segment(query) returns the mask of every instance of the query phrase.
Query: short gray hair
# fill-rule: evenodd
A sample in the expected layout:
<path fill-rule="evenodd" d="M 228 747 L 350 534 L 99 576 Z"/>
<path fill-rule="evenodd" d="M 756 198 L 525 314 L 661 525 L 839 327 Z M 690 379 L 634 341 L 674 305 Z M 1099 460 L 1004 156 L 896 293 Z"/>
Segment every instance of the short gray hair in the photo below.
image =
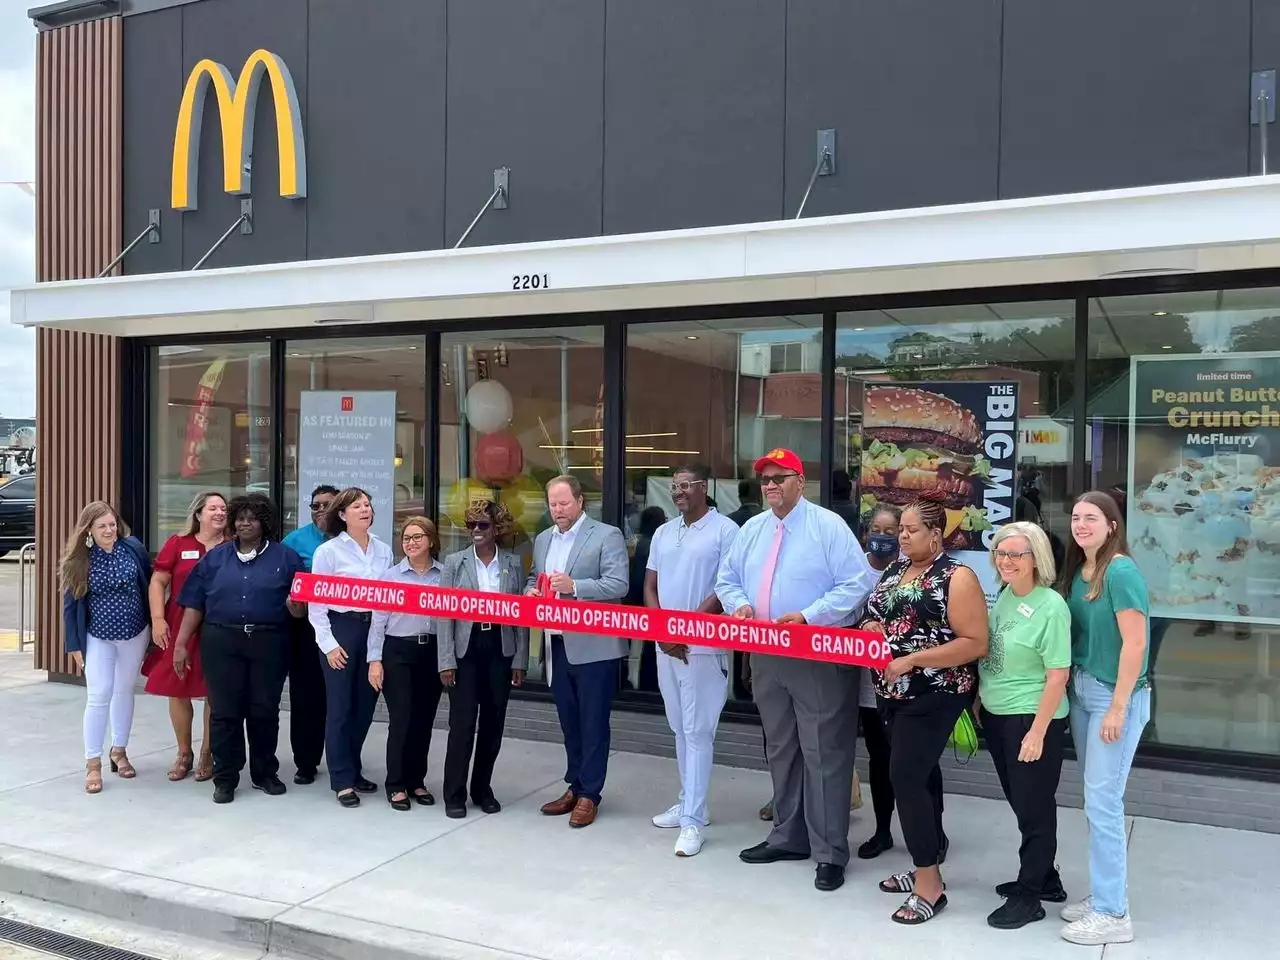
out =
<path fill-rule="evenodd" d="M 994 552 L 1004 540 L 1016 536 L 1025 537 L 1033 556 L 1036 584 L 1043 586 L 1052 586 L 1056 580 L 1056 567 L 1050 542 L 1047 535 L 1039 525 L 1025 521 L 1006 523 L 998 528 L 991 542 L 992 563 L 995 567 Z"/>

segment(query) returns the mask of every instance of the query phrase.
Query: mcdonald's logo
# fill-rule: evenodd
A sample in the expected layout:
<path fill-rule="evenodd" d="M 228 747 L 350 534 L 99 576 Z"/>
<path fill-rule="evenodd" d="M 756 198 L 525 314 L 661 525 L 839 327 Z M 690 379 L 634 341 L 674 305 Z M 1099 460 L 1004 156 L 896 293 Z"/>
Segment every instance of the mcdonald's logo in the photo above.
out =
<path fill-rule="evenodd" d="M 226 67 L 210 59 L 201 60 L 190 73 L 184 88 L 175 132 L 171 181 L 171 206 L 178 210 L 196 210 L 197 200 L 199 145 L 208 86 L 213 85 L 221 127 L 224 191 L 241 196 L 250 193 L 255 107 L 262 78 L 265 74 L 271 85 L 279 153 L 279 193 L 283 198 L 294 199 L 306 197 L 306 158 L 300 111 L 294 82 L 284 60 L 264 49 L 258 49 L 247 59 L 236 81 Z"/>

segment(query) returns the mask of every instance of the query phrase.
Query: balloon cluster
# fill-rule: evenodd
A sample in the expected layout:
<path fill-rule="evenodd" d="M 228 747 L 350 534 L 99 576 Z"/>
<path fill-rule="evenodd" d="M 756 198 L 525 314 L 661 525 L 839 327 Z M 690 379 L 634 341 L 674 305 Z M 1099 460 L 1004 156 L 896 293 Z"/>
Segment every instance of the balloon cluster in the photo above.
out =
<path fill-rule="evenodd" d="M 491 487 L 502 486 L 521 474 L 524 466 L 524 456 L 518 440 L 507 429 L 513 414 L 513 402 L 509 391 L 499 382 L 492 380 L 477 381 L 468 391 L 465 400 L 466 417 L 472 427 L 481 435 L 473 455 L 473 474 Z"/>

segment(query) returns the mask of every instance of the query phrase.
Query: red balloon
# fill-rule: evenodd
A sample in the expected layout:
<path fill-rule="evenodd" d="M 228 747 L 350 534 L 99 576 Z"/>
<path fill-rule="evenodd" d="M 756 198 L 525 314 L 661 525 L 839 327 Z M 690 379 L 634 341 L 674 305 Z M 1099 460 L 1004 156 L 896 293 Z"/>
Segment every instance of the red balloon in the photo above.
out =
<path fill-rule="evenodd" d="M 473 458 L 474 473 L 476 477 L 491 485 L 498 485 L 509 481 L 522 474 L 524 463 L 523 451 L 517 439 L 503 430 L 482 436 L 476 446 Z"/>

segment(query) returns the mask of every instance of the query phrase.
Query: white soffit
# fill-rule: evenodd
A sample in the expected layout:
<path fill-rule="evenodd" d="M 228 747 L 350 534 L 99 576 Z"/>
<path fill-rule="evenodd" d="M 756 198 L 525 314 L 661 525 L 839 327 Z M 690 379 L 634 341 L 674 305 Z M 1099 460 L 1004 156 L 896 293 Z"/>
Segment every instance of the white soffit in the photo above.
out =
<path fill-rule="evenodd" d="M 11 291 L 12 322 L 126 336 L 151 336 L 307 327 L 349 322 L 367 324 L 681 307 L 1095 280 L 1116 277 L 1280 268 L 1280 175 L 680 231 L 47 283 Z M 547 289 L 522 289 L 526 274 Z"/>

